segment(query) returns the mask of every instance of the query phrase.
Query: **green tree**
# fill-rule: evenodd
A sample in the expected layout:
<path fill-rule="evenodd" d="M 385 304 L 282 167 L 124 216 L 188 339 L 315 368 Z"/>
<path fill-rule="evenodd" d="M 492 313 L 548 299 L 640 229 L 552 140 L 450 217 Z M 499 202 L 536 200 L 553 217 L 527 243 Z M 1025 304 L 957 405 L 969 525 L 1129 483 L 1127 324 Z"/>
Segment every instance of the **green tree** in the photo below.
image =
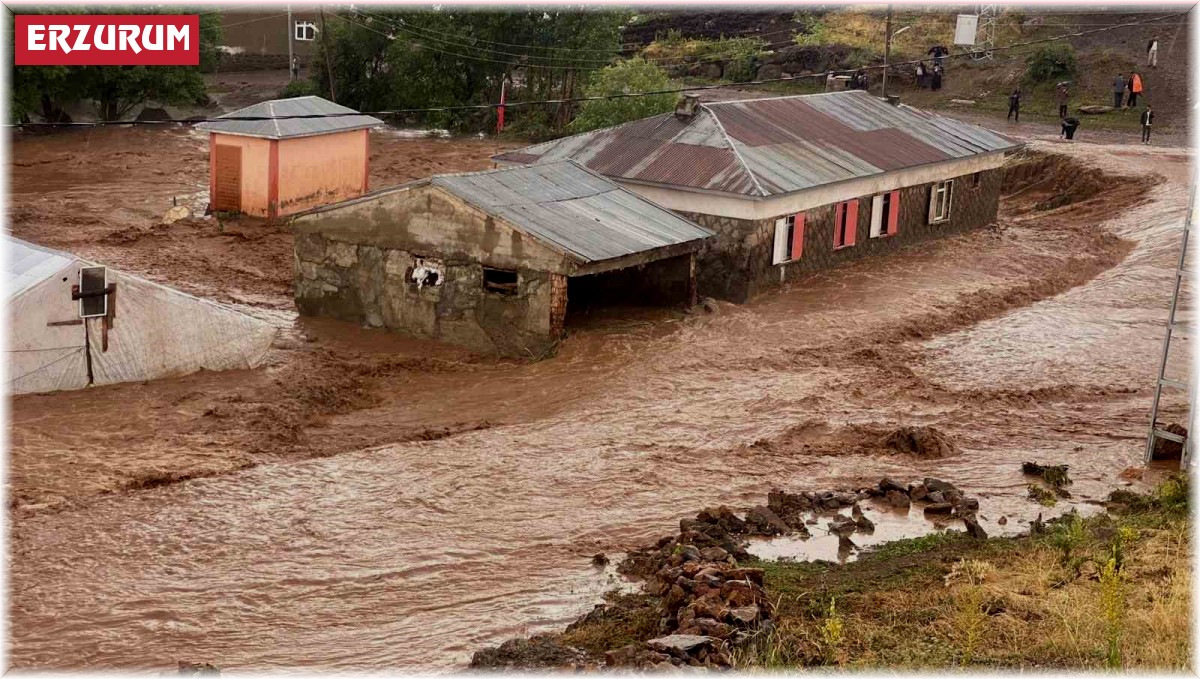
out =
<path fill-rule="evenodd" d="M 1040 47 L 1028 56 L 1026 61 L 1028 77 L 1034 82 L 1045 82 L 1061 78 L 1067 78 L 1072 76 L 1076 73 L 1077 67 L 1076 55 L 1072 46 L 1064 42 L 1054 42 Z"/>
<path fill-rule="evenodd" d="M 579 114 L 571 124 L 571 131 L 582 132 L 607 127 L 667 112 L 674 108 L 676 95 L 668 93 L 647 96 L 606 99 L 585 102 Z M 609 96 L 619 94 L 656 91 L 670 88 L 671 82 L 665 71 L 654 64 L 639 58 L 633 58 L 602 69 L 594 74 L 585 91 L 586 96 Z"/>

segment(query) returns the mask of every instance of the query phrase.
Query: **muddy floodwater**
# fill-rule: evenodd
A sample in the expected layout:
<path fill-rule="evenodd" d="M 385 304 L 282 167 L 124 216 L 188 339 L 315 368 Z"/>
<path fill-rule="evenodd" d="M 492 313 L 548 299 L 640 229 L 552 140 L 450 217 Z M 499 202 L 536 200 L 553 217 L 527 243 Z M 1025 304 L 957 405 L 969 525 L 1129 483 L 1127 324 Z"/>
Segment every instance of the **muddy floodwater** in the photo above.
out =
<path fill-rule="evenodd" d="M 287 311 L 286 271 L 262 270 L 262 287 L 240 265 L 279 266 L 254 254 L 220 263 L 221 270 L 247 292 L 240 301 L 278 320 L 283 334 L 269 368 L 13 400 L 13 479 L 21 503 L 11 515 L 11 663 L 19 668 L 170 668 L 181 660 L 241 670 L 295 667 L 324 670 L 462 667 L 474 651 L 507 638 L 560 627 L 592 606 L 615 580 L 591 564 L 591 554 L 621 552 L 656 539 L 704 506 L 761 504 L 771 487 L 795 491 L 849 487 L 887 475 L 904 480 L 937 475 L 979 498 L 990 531 L 1002 515 L 1015 531 L 1048 510 L 1028 500 L 1022 460 L 1070 465 L 1075 505 L 1091 508 L 1140 465 L 1185 206 L 1188 157 L 1182 149 L 1033 142 L 1034 150 L 1062 152 L 1092 171 L 1137 178 L 1052 211 L 1034 207 L 1064 185 L 1032 186 L 1006 200 L 999 226 L 816 274 L 741 306 L 720 303 L 716 314 L 637 310 L 578 320 L 557 357 L 535 364 L 498 363 L 339 324 L 296 322 Z M 878 435 L 904 425 L 933 425 L 955 440 L 959 455 L 925 461 L 871 448 Z M 170 272 L 138 253 L 131 261 L 163 280 Z M 907 530 L 908 521 L 878 521 L 880 538 Z M 297 391 L 307 373 L 331 385 L 327 391 Z M 1184 416 L 1182 398 L 1169 396 L 1164 421 Z M 1173 367 L 1186 376 L 1186 346 Z M 806 548 L 779 543 L 775 555 Z M 181 248 L 182 231 L 163 241 Z M 37 214 L 22 227 L 36 232 Z"/>

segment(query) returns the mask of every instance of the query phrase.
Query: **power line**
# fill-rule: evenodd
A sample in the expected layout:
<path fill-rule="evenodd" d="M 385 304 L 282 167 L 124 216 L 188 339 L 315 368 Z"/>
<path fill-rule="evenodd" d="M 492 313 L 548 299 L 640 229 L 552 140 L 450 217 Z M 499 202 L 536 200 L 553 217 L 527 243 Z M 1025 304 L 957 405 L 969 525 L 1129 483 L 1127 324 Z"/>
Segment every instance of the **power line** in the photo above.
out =
<path fill-rule="evenodd" d="M 107 121 L 59 123 L 15 123 L 5 127 L 94 127 L 124 125 L 192 124 L 210 122 L 249 121 L 330 118 L 359 115 L 384 116 L 395 116 L 416 113 L 429 113 L 496 109 L 500 104 L 487 103 L 448 106 L 400 109 L 382 111 L 280 116 L 248 116 L 178 120 L 140 121 Z M 547 104 L 558 104 L 605 100 L 751 86 L 780 82 L 791 82 L 812 78 L 820 78 L 856 70 L 873 70 L 886 68 L 881 65 L 867 65 L 856 69 L 839 69 L 805 75 L 666 89 L 651 91 L 518 102 L 505 102 L 504 107 L 509 108 Z M 1004 51 L 1122 28 L 1148 24 L 1182 15 L 1173 14 L 1146 20 L 1114 25 L 1002 46 L 994 47 L 989 51 Z M 921 64 L 923 58 L 891 63 L 887 68 Z M 971 57 L 970 51 L 945 55 L 945 59 Z"/>

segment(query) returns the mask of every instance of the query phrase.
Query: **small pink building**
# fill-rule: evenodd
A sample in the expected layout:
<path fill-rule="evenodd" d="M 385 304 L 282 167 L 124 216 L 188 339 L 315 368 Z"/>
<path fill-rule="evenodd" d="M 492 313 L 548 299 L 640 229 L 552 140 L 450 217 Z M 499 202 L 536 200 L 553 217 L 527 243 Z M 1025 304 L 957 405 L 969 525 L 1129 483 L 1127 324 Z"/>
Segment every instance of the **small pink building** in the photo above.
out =
<path fill-rule="evenodd" d="M 227 114 L 216 120 L 199 124 L 196 128 L 210 132 L 210 206 L 213 211 L 227 211 L 268 218 L 280 217 L 360 196 L 368 191 L 369 129 L 384 122 L 316 96 L 307 96 L 264 102 Z"/>

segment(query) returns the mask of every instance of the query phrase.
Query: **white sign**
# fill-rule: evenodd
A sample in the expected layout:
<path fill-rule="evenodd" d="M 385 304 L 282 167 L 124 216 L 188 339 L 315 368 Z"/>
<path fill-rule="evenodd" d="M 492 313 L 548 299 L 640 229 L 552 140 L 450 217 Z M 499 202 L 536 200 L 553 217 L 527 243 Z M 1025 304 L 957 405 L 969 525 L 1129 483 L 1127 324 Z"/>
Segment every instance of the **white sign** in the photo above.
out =
<path fill-rule="evenodd" d="M 954 45 L 975 45 L 976 39 L 978 20 L 978 15 L 958 15 L 957 20 L 954 41 Z"/>

